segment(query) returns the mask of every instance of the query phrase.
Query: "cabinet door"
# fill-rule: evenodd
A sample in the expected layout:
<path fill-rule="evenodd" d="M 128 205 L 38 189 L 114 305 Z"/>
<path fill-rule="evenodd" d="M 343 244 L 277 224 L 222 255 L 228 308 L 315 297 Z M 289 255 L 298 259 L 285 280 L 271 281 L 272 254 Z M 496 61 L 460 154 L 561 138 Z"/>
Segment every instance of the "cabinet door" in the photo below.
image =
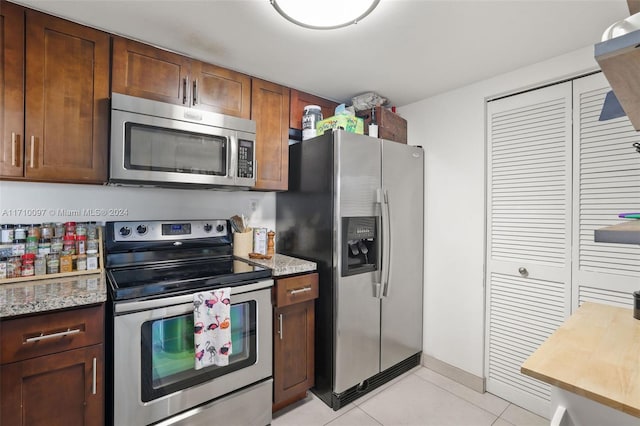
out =
<path fill-rule="evenodd" d="M 26 20 L 27 29 L 26 48 L 26 136 L 25 176 L 29 179 L 81 183 L 100 183 L 106 181 L 107 173 L 108 130 L 109 112 L 108 102 L 109 92 L 109 37 L 106 33 L 33 11 L 28 10 Z"/>
<path fill-rule="evenodd" d="M 0 44 L 3 50 L 0 56 L 1 63 L 0 68 L 0 107 L 0 176 L 15 177 L 23 177 L 24 139 L 24 91 L 24 9 L 14 4 L 2 1 L 0 5 Z"/>
<path fill-rule="evenodd" d="M 289 89 L 280 85 L 257 79 L 252 79 L 252 88 L 251 117 L 256 123 L 256 146 L 257 174 L 256 189 L 263 190 L 286 190 L 288 186 L 288 151 L 289 113 L 290 109 L 289 102 Z"/>
<path fill-rule="evenodd" d="M 274 411 L 286 405 L 289 401 L 305 394 L 307 390 L 314 385 L 314 300 L 299 303 L 275 309 L 274 322 Z"/>
<path fill-rule="evenodd" d="M 250 118 L 251 88 L 251 78 L 246 75 L 206 63 L 193 62 L 191 70 L 192 80 L 191 88 L 192 94 L 192 104 L 194 108 L 221 113 L 244 118 Z"/>
<path fill-rule="evenodd" d="M 7 425 L 51 426 L 58 425 L 104 425 L 103 356 L 103 344 L 85 348 L 68 351 L 9 364 L 0 367 L 0 392 L 2 396 L 0 414 L 0 424 Z"/>
<path fill-rule="evenodd" d="M 321 107 L 323 118 L 327 118 L 333 116 L 335 112 L 335 109 L 338 103 L 321 98 L 320 97 L 296 90 L 292 89 L 291 91 L 290 110 L 290 119 L 289 128 L 302 129 L 302 119 L 304 107 L 308 105 L 317 105 Z"/>
<path fill-rule="evenodd" d="M 112 91 L 118 93 L 180 105 L 190 105 L 190 74 L 191 60 L 183 56 L 134 41 L 119 37 L 113 37 Z"/>

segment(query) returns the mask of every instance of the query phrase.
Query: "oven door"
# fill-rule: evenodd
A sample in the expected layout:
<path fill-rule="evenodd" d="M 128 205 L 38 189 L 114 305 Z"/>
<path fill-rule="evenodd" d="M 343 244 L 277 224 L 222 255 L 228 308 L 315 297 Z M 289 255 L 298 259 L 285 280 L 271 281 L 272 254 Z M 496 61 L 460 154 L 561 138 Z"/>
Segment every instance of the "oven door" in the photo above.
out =
<path fill-rule="evenodd" d="M 195 371 L 194 332 L 192 295 L 180 296 L 145 301 L 119 302 L 115 306 L 113 355 L 113 415 L 115 425 L 148 424 L 165 419 L 271 377 L 272 373 L 272 333 L 270 289 L 273 281 L 269 280 L 232 288 L 231 299 L 231 322 L 233 351 L 227 366 L 211 366 Z M 268 400 L 262 402 L 270 411 L 271 399 L 270 394 Z"/>

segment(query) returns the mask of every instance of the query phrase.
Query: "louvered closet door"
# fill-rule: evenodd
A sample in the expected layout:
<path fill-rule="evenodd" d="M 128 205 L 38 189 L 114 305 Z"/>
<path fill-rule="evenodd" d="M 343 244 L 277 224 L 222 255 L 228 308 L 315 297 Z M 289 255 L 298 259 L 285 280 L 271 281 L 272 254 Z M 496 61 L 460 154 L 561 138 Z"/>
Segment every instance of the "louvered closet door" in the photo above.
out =
<path fill-rule="evenodd" d="M 572 98 L 571 83 L 568 82 L 494 101 L 488 103 L 488 155 L 487 292 L 486 385 L 488 391 L 541 415 L 549 417 L 550 386 L 522 374 L 519 367 L 563 321 L 570 309 L 571 251 L 571 104 Z"/>
<path fill-rule="evenodd" d="M 606 93 L 610 90 L 605 77 L 601 73 L 574 80 L 574 206 L 574 223 L 573 274 L 573 310 L 585 300 L 616 305 L 631 308 L 633 304 L 632 292 L 640 289 L 640 246 L 625 244 L 594 243 L 594 229 L 622 222 L 617 216 L 620 212 L 640 212 L 640 156 L 631 145 L 635 142 L 640 142 L 640 133 L 635 131 L 627 117 L 604 121 L 598 121 Z"/>

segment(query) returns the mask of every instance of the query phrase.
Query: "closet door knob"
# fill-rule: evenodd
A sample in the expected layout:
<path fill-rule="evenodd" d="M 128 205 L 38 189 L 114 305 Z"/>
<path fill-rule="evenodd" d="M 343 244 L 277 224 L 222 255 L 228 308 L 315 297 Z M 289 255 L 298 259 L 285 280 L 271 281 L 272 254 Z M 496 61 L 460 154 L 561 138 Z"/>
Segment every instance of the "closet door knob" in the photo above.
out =
<path fill-rule="evenodd" d="M 518 270 L 518 271 L 522 277 L 527 277 L 529 273 L 525 267 L 520 267 Z"/>

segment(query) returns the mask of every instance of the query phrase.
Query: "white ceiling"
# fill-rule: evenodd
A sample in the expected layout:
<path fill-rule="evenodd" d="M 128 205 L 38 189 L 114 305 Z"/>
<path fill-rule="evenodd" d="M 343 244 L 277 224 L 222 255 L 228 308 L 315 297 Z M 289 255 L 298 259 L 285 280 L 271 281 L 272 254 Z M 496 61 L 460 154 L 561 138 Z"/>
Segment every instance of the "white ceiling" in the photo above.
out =
<path fill-rule="evenodd" d="M 183 53 L 196 58 L 348 104 L 352 96 L 373 91 L 388 99 L 390 104 L 401 106 L 596 43 L 609 25 L 629 16 L 626 0 L 505 0 L 499 1 L 477 0 L 382 0 L 377 9 L 355 26 L 331 31 L 313 30 L 298 27 L 279 16 L 267 0 L 14 0 L 21 4 L 108 31 Z"/>

